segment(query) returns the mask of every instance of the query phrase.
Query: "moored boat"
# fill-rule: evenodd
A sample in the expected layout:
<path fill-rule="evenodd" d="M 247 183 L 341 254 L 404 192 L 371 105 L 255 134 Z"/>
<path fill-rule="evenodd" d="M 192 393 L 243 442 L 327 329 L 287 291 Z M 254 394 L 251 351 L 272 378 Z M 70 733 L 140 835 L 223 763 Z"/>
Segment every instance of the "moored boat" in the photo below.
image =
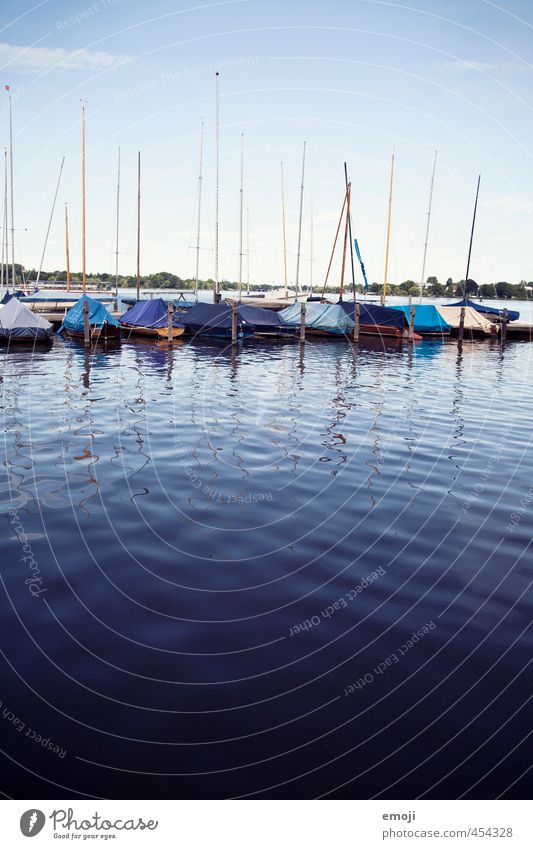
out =
<path fill-rule="evenodd" d="M 488 306 L 483 303 L 476 302 L 468 299 L 464 299 L 454 303 L 445 305 L 447 307 L 468 307 L 488 317 L 492 320 L 501 321 L 502 319 L 503 310 L 498 308 Z M 520 312 L 507 309 L 507 318 L 509 322 L 517 321 L 520 317 Z"/>
<path fill-rule="evenodd" d="M 400 339 L 405 338 L 409 325 L 405 313 L 401 310 L 369 303 L 359 303 L 360 314 L 359 323 L 359 334 L 363 336 L 384 337 Z M 341 301 L 340 304 L 353 321 L 355 316 L 355 303 L 351 301 Z M 421 340 L 421 336 L 415 332 L 414 337 L 415 341 Z"/>
<path fill-rule="evenodd" d="M 93 299 L 102 302 L 112 309 L 115 298 L 111 293 L 94 291 L 70 290 L 43 289 L 37 290 L 29 295 L 22 296 L 20 300 L 35 313 L 39 314 L 51 321 L 60 324 L 66 314 L 84 294 Z"/>
<path fill-rule="evenodd" d="M 160 298 L 138 302 L 119 318 L 121 325 L 129 334 L 142 336 L 157 339 L 169 339 L 169 313 L 167 304 Z M 172 313 L 171 339 L 177 338 L 184 334 L 184 327 L 180 320 L 180 313 Z"/>
<path fill-rule="evenodd" d="M 87 305 L 87 315 L 90 331 L 90 340 L 96 342 L 119 341 L 121 332 L 121 326 L 119 321 L 110 313 L 102 302 L 95 300 L 84 294 L 66 314 L 58 331 L 59 334 L 64 333 L 70 337 L 83 339 L 85 334 L 85 305 Z"/>
<path fill-rule="evenodd" d="M 414 305 L 399 305 L 396 309 L 404 313 L 409 325 L 411 308 L 414 308 L 415 312 L 414 317 L 414 328 L 415 332 L 424 336 L 449 336 L 451 330 L 451 326 L 440 313 L 435 305 L 429 304 L 418 304 Z"/>
<path fill-rule="evenodd" d="M 333 336 L 348 335 L 353 332 L 354 322 L 347 312 L 343 309 L 341 304 L 334 304 L 314 302 L 308 302 L 305 309 L 305 330 L 306 334 L 321 336 Z M 301 321 L 301 304 L 293 304 L 280 312 L 279 316 L 283 323 L 294 328 L 300 327 Z"/>
<path fill-rule="evenodd" d="M 295 326 L 288 326 L 282 319 L 280 313 L 270 309 L 241 304 L 237 309 L 239 319 L 247 326 L 251 328 L 255 336 L 272 337 L 293 337 L 297 332 L 298 328 Z"/>
<path fill-rule="evenodd" d="M 464 330 L 469 332 L 472 335 L 488 336 L 497 334 L 498 329 L 495 323 L 469 306 L 465 307 L 447 306 L 438 306 L 437 309 L 439 313 L 450 326 L 453 332 L 458 331 L 460 326 L 461 318 L 461 311 L 464 310 Z"/>
<path fill-rule="evenodd" d="M 214 304 L 198 303 L 179 318 L 184 327 L 186 333 L 217 338 L 228 339 L 232 337 L 233 308 L 223 303 Z M 251 326 L 246 324 L 239 315 L 238 310 L 235 308 L 236 318 L 236 338 L 242 338 L 254 334 Z"/>
<path fill-rule="evenodd" d="M 0 308 L 0 341 L 4 343 L 26 343 L 45 342 L 49 340 L 53 329 L 52 324 L 40 316 L 36 315 L 14 296 L 9 302 Z"/>

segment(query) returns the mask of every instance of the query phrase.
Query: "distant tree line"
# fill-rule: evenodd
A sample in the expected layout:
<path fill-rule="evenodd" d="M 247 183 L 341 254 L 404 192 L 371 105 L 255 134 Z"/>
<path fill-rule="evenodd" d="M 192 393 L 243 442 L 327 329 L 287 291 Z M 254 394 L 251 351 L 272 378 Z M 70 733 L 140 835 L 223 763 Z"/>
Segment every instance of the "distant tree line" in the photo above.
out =
<path fill-rule="evenodd" d="M 533 282 L 522 280 L 517 285 L 502 281 L 491 284 L 478 285 L 473 279 L 456 281 L 449 278 L 441 284 L 435 276 L 428 276 L 424 288 L 424 294 L 433 297 L 474 297 L 525 300 L 533 295 Z M 162 271 L 154 274 L 140 276 L 140 286 L 145 289 L 177 289 L 192 290 L 196 286 L 193 278 L 182 278 L 169 272 Z M 388 293 L 392 295 L 405 296 L 416 296 L 420 294 L 420 284 L 412 280 L 407 280 L 399 284 L 388 284 Z M 115 285 L 115 274 L 98 272 L 85 275 L 89 285 L 113 289 Z M 22 265 L 15 264 L 16 286 L 22 285 L 24 281 L 35 281 L 37 277 L 37 270 L 26 271 Z M 42 282 L 66 282 L 66 270 L 56 270 L 49 272 L 41 271 L 40 278 Z M 136 277 L 132 275 L 120 275 L 118 279 L 118 288 L 136 288 Z M 281 283 L 254 284 L 252 288 L 256 292 L 266 292 L 273 286 L 281 288 Z M 212 290 L 215 284 L 213 279 L 198 280 L 198 290 Z M 221 279 L 220 288 L 226 290 L 238 290 L 238 282 Z M 320 284 L 314 287 L 314 291 L 335 294 L 339 292 L 339 286 L 327 286 L 324 290 Z M 79 286 L 82 282 L 82 272 L 71 272 L 70 278 L 72 286 Z M 369 286 L 369 292 L 376 295 L 381 293 L 382 283 L 373 282 Z M 11 266 L 4 266 L 4 281 L 8 279 L 11 286 Z M 352 283 L 347 283 L 344 288 L 346 293 L 352 292 Z M 356 291 L 360 294 L 365 291 L 361 284 L 356 284 Z"/>
<path fill-rule="evenodd" d="M 426 281 L 424 288 L 424 294 L 435 298 L 448 297 L 472 297 L 525 300 L 533 295 L 533 282 L 522 281 L 518 284 L 512 284 L 503 281 L 492 284 L 485 284 L 479 285 L 472 279 L 454 282 L 451 277 L 447 279 L 445 284 L 440 283 L 436 276 L 429 276 Z M 412 280 L 408 280 L 398 285 L 388 285 L 388 290 L 391 295 L 415 296 L 420 294 L 420 284 Z M 381 292 L 382 284 L 372 283 L 369 287 L 370 291 L 376 294 Z"/>

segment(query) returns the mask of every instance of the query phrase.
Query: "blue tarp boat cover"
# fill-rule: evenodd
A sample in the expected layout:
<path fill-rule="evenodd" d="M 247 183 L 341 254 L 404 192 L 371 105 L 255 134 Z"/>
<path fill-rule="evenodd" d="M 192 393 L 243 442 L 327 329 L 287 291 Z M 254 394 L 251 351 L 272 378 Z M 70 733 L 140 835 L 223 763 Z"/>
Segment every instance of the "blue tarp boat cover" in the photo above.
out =
<path fill-rule="evenodd" d="M 449 333 L 451 327 L 440 314 L 435 305 L 421 304 L 414 305 L 415 311 L 414 331 L 420 333 Z M 410 313 L 410 305 L 402 305 L 397 308 L 403 311 L 406 317 L 407 322 L 409 323 Z"/>
<path fill-rule="evenodd" d="M 293 328 L 287 326 L 280 317 L 280 314 L 276 311 L 261 307 L 254 307 L 246 305 L 239 305 L 238 310 L 239 318 L 246 324 L 252 327 L 254 331 L 259 333 L 286 334 L 295 332 Z"/>
<path fill-rule="evenodd" d="M 188 300 L 182 297 L 160 295 L 161 298 L 166 304 L 171 303 L 178 309 L 183 310 L 188 310 L 198 302 L 194 300 Z M 138 300 L 134 297 L 128 296 L 123 296 L 119 294 L 119 298 L 122 304 L 132 306 L 136 304 Z"/>
<path fill-rule="evenodd" d="M 336 334 L 347 334 L 353 331 L 354 321 L 340 304 L 332 304 L 312 302 L 306 302 L 306 311 L 305 326 L 314 329 Z M 295 303 L 278 313 L 281 319 L 287 325 L 295 327 L 300 325 L 301 319 L 301 303 Z"/>
<path fill-rule="evenodd" d="M 8 304 L 0 308 L 0 336 L 3 340 L 14 338 L 18 339 L 39 340 L 47 339 L 50 335 L 52 330 L 52 324 L 43 318 L 33 312 L 16 298 L 12 297 Z"/>
<path fill-rule="evenodd" d="M 191 333 L 223 337 L 231 336 L 232 318 L 232 309 L 229 305 L 221 303 L 217 304 L 197 303 L 190 310 L 180 316 L 180 323 Z M 238 336 L 248 335 L 252 333 L 252 328 L 246 328 L 241 318 L 238 315 L 237 330 Z"/>
<path fill-rule="evenodd" d="M 84 294 L 65 315 L 62 325 L 57 333 L 61 333 L 66 329 L 77 332 L 84 331 L 84 303 L 87 302 L 89 306 L 89 324 L 94 327 L 102 328 L 105 322 L 112 325 L 119 327 L 121 326 L 120 322 L 112 316 L 103 303 L 92 298 Z"/>
<path fill-rule="evenodd" d="M 7 290 L 0 302 L 1 306 L 7 304 L 13 298 L 21 298 L 26 294 L 22 291 L 17 291 L 10 294 Z"/>
<path fill-rule="evenodd" d="M 161 329 L 168 326 L 168 306 L 163 299 L 157 298 L 138 302 L 123 314 L 120 318 L 121 324 L 129 326 L 137 326 L 139 327 Z M 179 313 L 173 313 L 173 327 L 179 327 L 183 326 L 180 320 L 181 317 Z"/>
<path fill-rule="evenodd" d="M 444 306 L 463 307 L 461 306 L 470 307 L 476 311 L 482 313 L 489 315 L 497 315 L 501 316 L 503 310 L 493 307 L 487 306 L 482 303 L 472 301 L 467 299 L 463 299 L 455 303 L 446 305 Z M 508 315 L 509 321 L 514 321 L 520 319 L 520 314 L 518 311 L 508 310 Z"/>
<path fill-rule="evenodd" d="M 402 331 L 408 324 L 404 312 L 398 309 L 369 304 L 360 302 L 360 324 L 365 326 L 372 325 L 377 326 L 394 327 Z M 355 305 L 353 301 L 341 301 L 340 304 L 346 313 L 353 319 Z"/>
<path fill-rule="evenodd" d="M 186 314 L 182 316 L 182 322 L 185 327 L 193 332 L 197 332 L 204 328 L 231 329 L 232 311 L 230 307 L 226 304 L 216 304 L 198 303 L 191 308 Z"/>

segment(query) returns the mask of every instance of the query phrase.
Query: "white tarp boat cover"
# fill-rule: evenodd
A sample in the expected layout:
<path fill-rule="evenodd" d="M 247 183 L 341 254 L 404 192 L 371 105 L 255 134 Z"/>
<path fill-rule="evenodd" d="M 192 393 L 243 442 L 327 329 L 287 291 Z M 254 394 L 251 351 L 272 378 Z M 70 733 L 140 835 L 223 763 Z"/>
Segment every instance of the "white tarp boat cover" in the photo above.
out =
<path fill-rule="evenodd" d="M 34 313 L 16 298 L 12 298 L 0 311 L 0 338 L 5 339 L 14 339 L 25 340 L 44 339 L 48 338 L 52 330 L 52 324 Z"/>
<path fill-rule="evenodd" d="M 472 330 L 489 334 L 493 332 L 494 324 L 483 315 L 475 310 L 471 307 L 464 307 L 465 315 L 464 326 L 465 330 Z M 461 307 L 451 306 L 444 306 L 438 305 L 437 310 L 445 321 L 455 329 L 459 328 Z"/>

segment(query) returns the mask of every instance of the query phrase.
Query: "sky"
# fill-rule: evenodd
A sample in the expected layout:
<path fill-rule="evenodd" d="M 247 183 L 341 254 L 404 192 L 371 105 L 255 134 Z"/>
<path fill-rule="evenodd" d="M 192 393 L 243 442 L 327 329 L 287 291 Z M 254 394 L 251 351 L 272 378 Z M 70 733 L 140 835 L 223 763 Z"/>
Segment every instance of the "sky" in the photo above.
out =
<path fill-rule="evenodd" d="M 39 267 L 62 158 L 65 162 L 43 268 L 65 269 L 64 205 L 68 203 L 72 270 L 81 269 L 81 106 L 85 101 L 87 160 L 87 271 L 112 272 L 115 264 L 117 154 L 121 147 L 119 272 L 136 273 L 137 152 L 141 151 L 141 274 L 167 270 L 184 278 L 194 276 L 201 121 L 205 125 L 199 277 L 215 276 L 215 70 L 220 80 L 220 278 L 237 280 L 239 272 L 240 149 L 244 133 L 244 198 L 243 277 L 253 284 L 283 281 L 283 257 L 280 164 L 284 163 L 289 283 L 295 280 L 303 141 L 307 146 L 301 246 L 300 283 L 323 284 L 343 199 L 345 160 L 352 183 L 353 223 L 370 281 L 383 282 L 391 154 L 395 154 L 389 281 L 420 280 L 434 152 L 438 150 L 425 276 L 464 278 L 477 177 L 481 174 L 480 196 L 470 275 L 479 283 L 532 280 L 533 5 L 525 0 L 446 2 L 442 0 L 308 0 L 226 0 L 204 3 L 193 0 L 38 0 L 2 0 L 0 7 L 0 144 L 9 144 L 7 83 L 12 95 L 16 260 L 28 268 Z M 340 252 L 336 252 L 329 282 L 339 282 Z"/>

